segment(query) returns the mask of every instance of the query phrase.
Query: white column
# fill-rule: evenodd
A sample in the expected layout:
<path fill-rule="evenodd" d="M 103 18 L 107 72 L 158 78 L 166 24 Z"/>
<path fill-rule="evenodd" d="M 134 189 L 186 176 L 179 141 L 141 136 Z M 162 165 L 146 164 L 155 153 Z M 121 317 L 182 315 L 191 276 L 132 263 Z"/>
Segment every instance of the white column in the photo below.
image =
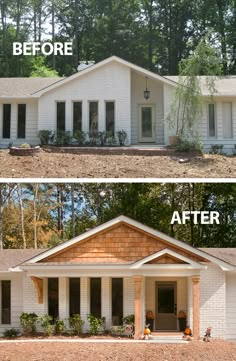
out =
<path fill-rule="evenodd" d="M 69 306 L 68 287 L 68 278 L 64 277 L 59 277 L 59 319 L 61 319 L 63 320 L 69 317 Z"/>
<path fill-rule="evenodd" d="M 89 131 L 89 102 L 87 101 L 83 101 L 82 104 L 82 131 L 87 132 Z"/>
<path fill-rule="evenodd" d="M 102 286 L 101 295 L 101 316 L 106 318 L 106 324 L 105 322 L 106 328 L 106 329 L 110 329 L 112 324 L 112 311 L 111 292 L 111 278 L 109 277 L 102 277 L 102 283 L 101 288 Z"/>
<path fill-rule="evenodd" d="M 65 106 L 66 104 L 65 115 L 65 127 L 66 131 L 70 131 L 72 136 L 73 129 L 72 110 L 72 102 L 69 100 L 67 100 Z"/>
<path fill-rule="evenodd" d="M 80 280 L 80 313 L 81 317 L 85 322 L 83 329 L 84 331 L 88 329 L 88 325 L 87 316 L 90 312 L 90 279 L 87 277 L 81 277 Z"/>
<path fill-rule="evenodd" d="M 98 110 L 98 130 L 101 131 L 105 131 L 105 102 L 103 101 L 99 101 L 98 104 L 99 109 Z"/>

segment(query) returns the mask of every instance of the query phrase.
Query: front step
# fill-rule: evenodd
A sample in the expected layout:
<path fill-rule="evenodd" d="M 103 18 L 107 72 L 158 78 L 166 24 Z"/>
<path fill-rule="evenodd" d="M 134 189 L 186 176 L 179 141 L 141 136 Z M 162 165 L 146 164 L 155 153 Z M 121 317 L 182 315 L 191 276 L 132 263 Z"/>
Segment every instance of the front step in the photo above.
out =
<path fill-rule="evenodd" d="M 186 341 L 182 339 L 183 333 L 179 333 L 163 332 L 162 333 L 158 332 L 153 332 L 150 337 L 150 340 L 157 343 L 175 344 L 179 344 L 186 343 Z"/>

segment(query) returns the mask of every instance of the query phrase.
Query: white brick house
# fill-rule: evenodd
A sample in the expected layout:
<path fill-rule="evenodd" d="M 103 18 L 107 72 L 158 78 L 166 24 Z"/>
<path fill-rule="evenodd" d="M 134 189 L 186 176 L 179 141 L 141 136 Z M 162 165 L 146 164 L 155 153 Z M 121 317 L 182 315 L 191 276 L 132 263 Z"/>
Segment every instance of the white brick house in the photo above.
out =
<path fill-rule="evenodd" d="M 135 337 L 139 339 L 144 328 L 146 311 L 151 310 L 154 315 L 154 330 L 179 331 L 178 316 L 179 311 L 184 310 L 195 337 L 203 336 L 205 329 L 209 326 L 213 326 L 213 337 L 236 339 L 236 249 L 197 249 L 124 216 L 120 216 L 75 238 L 48 250 L 0 250 L 0 303 L 1 307 L 0 324 L 0 332 L 12 327 L 20 327 L 19 320 L 21 312 L 34 312 L 40 315 L 47 314 L 64 319 L 75 313 L 80 313 L 85 322 L 85 330 L 88 325 L 86 320 L 89 313 L 106 317 L 106 328 L 120 324 L 123 317 L 131 314 L 135 314 Z"/>
<path fill-rule="evenodd" d="M 174 135 L 174 130 L 170 128 L 165 119 L 170 110 L 171 101 L 178 81 L 178 77 L 163 77 L 142 68 L 117 57 L 113 56 L 66 78 L 0 78 L 0 147 L 7 147 L 10 143 L 19 144 L 27 142 L 34 145 L 39 143 L 37 136 L 38 131 L 46 129 L 55 131 L 60 129 L 73 132 L 77 129 L 87 132 L 91 130 L 116 132 L 124 129 L 127 133 L 127 145 L 135 144 L 169 145 L 169 135 Z M 216 83 L 217 92 L 211 97 L 203 83 L 203 89 L 204 100 L 202 117 L 199 121 L 198 128 L 199 137 L 207 150 L 213 144 L 223 144 L 226 152 L 232 152 L 236 143 L 236 77 L 221 77 Z M 147 100 L 143 97 L 146 87 L 146 80 L 150 96 Z"/>

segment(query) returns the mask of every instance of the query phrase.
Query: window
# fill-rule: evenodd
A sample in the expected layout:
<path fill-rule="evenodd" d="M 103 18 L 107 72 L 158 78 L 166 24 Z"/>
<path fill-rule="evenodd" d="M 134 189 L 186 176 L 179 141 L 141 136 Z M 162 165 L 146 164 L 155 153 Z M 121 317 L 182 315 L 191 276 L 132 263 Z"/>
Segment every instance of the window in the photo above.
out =
<path fill-rule="evenodd" d="M 3 138 L 10 138 L 11 119 L 11 104 L 3 104 L 3 130 L 2 134 Z"/>
<path fill-rule="evenodd" d="M 91 278 L 90 281 L 90 312 L 93 316 L 101 318 L 101 278 Z"/>
<path fill-rule="evenodd" d="M 224 138 L 231 138 L 233 137 L 233 133 L 232 116 L 232 103 L 223 103 L 223 120 L 224 134 Z"/>
<path fill-rule="evenodd" d="M 4 324 L 10 324 L 11 322 L 11 281 L 5 280 L 1 282 L 1 323 Z"/>
<path fill-rule="evenodd" d="M 65 131 L 65 102 L 57 102 L 57 130 L 61 131 Z"/>
<path fill-rule="evenodd" d="M 112 132 L 113 136 L 114 135 L 115 129 L 115 103 L 113 102 L 106 102 L 106 131 L 108 132 Z"/>
<path fill-rule="evenodd" d="M 112 278 L 112 321 L 113 325 L 120 325 L 122 324 L 123 312 L 123 279 L 121 278 Z"/>
<path fill-rule="evenodd" d="M 17 137 L 20 138 L 25 138 L 26 119 L 26 104 L 18 104 L 18 120 Z"/>
<path fill-rule="evenodd" d="M 215 104 L 208 104 L 208 114 L 209 130 L 209 137 L 216 137 L 216 125 L 215 108 Z"/>
<path fill-rule="evenodd" d="M 89 105 L 89 130 L 91 134 L 92 135 L 96 134 L 96 133 L 98 130 L 98 102 L 90 102 Z"/>
<path fill-rule="evenodd" d="M 58 278 L 48 278 L 48 314 L 53 317 L 53 321 L 55 321 L 56 318 L 58 318 L 59 312 L 59 295 Z"/>
<path fill-rule="evenodd" d="M 69 313 L 71 317 L 74 314 L 80 314 L 80 278 L 70 278 L 69 281 L 69 294 L 70 300 L 69 307 Z"/>
<path fill-rule="evenodd" d="M 79 130 L 80 132 L 82 129 L 82 102 L 74 102 L 73 105 L 73 131 L 74 133 Z"/>

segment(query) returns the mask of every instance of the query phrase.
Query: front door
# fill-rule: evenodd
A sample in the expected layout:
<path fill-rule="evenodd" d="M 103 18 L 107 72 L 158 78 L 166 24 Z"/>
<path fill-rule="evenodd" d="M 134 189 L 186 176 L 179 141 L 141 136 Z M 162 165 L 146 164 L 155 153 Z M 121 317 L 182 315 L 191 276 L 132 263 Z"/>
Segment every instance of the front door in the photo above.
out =
<path fill-rule="evenodd" d="M 156 282 L 156 288 L 155 292 L 156 302 L 156 309 L 155 326 L 156 330 L 166 330 L 173 331 L 177 330 L 177 318 L 176 314 L 177 306 L 177 296 L 176 291 L 177 287 L 176 282 Z"/>
<path fill-rule="evenodd" d="M 139 142 L 154 142 L 155 140 L 154 118 L 154 107 L 151 105 L 141 105 L 139 109 Z"/>

